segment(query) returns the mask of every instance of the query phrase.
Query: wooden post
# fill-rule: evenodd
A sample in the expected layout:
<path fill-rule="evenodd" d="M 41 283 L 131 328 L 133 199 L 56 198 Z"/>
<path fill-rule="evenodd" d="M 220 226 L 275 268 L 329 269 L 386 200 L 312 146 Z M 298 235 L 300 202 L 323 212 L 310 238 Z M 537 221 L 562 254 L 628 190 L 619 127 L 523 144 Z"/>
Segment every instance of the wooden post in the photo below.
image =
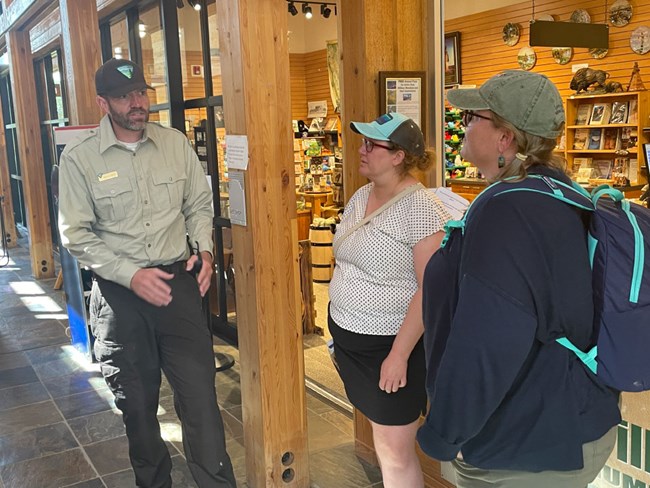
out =
<path fill-rule="evenodd" d="M 59 0 L 61 22 L 62 46 L 65 62 L 65 74 L 68 99 L 68 108 L 70 125 L 96 124 L 101 118 L 101 112 L 95 100 L 94 74 L 101 64 L 98 17 L 96 0 Z"/>
<path fill-rule="evenodd" d="M 0 195 L 4 196 L 3 208 L 5 228 L 7 239 L 7 247 L 12 248 L 17 246 L 17 239 L 12 196 L 10 181 L 10 176 L 6 148 L 5 127 L 2 110 L 0 108 Z"/>
<path fill-rule="evenodd" d="M 309 487 L 309 477 L 303 352 L 299 287 L 297 225 L 291 126 L 287 7 L 285 0 L 224 0 L 217 3 L 226 132 L 230 135 L 243 135 L 248 137 L 248 169 L 240 172 L 231 169 L 230 173 L 244 175 L 247 226 L 232 225 L 234 257 L 237 280 L 237 313 L 247 479 L 250 487 Z"/>
<path fill-rule="evenodd" d="M 353 1 L 339 1 L 339 13 L 337 17 L 340 43 L 341 65 L 342 128 L 344 143 L 344 192 L 346 201 L 367 181 L 358 174 L 360 137 L 351 130 L 348 124 L 352 121 L 372 121 L 379 115 L 379 71 L 425 71 L 427 33 L 425 0 L 357 0 Z"/>
<path fill-rule="evenodd" d="M 7 50 L 9 54 L 10 74 L 12 82 L 12 89 L 16 118 L 18 149 L 22 174 L 27 216 L 27 224 L 30 235 L 30 255 L 33 275 L 37 279 L 54 278 L 54 265 L 52 243 L 42 149 L 33 60 L 31 50 L 29 32 L 14 30 L 6 35 Z"/>

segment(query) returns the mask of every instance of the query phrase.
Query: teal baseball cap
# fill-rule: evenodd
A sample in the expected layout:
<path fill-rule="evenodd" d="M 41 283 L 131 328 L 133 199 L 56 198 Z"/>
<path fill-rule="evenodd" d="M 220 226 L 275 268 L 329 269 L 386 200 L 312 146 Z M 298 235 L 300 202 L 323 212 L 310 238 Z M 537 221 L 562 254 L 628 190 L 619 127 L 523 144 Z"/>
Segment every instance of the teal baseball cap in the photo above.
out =
<path fill-rule="evenodd" d="M 528 71 L 512 70 L 507 70 L 490 78 L 479 89 L 452 89 L 447 92 L 447 98 L 450 104 L 458 108 L 468 110 L 490 110 L 523 131 L 538 136 L 554 140 L 562 134 L 565 115 L 561 96 L 555 85 L 544 75 Z"/>
<path fill-rule="evenodd" d="M 388 141 L 394 143 L 408 152 L 418 156 L 424 155 L 425 151 L 425 146 L 423 134 L 418 126 L 411 118 L 399 113 L 394 112 L 381 115 L 373 121 L 368 123 L 360 122 L 351 122 L 350 127 L 353 131 L 370 139 L 381 141 Z"/>

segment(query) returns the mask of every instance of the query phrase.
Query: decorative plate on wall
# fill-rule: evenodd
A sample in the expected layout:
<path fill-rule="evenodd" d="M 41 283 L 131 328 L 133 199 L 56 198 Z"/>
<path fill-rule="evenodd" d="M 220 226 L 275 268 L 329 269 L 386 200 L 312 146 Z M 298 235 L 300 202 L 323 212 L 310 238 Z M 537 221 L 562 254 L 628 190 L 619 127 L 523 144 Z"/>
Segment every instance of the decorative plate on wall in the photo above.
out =
<path fill-rule="evenodd" d="M 570 21 L 576 23 L 590 23 L 591 19 L 589 13 L 584 9 L 575 9 L 571 15 Z"/>
<path fill-rule="evenodd" d="M 573 55 L 573 47 L 555 47 L 551 49 L 552 56 L 556 63 L 563 65 L 569 63 Z"/>
<path fill-rule="evenodd" d="M 516 45 L 519 40 L 520 36 L 520 28 L 518 24 L 512 23 L 508 23 L 503 27 L 502 36 L 504 43 L 508 46 L 512 46 Z"/>
<path fill-rule="evenodd" d="M 555 21 L 555 19 L 553 15 L 549 14 L 541 14 L 534 20 L 547 21 Z"/>
<path fill-rule="evenodd" d="M 518 63 L 521 68 L 527 71 L 531 69 L 535 66 L 537 58 L 534 49 L 531 47 L 524 47 L 519 50 L 517 58 Z"/>
<path fill-rule="evenodd" d="M 650 49 L 650 28 L 646 26 L 640 26 L 631 33 L 630 40 L 630 45 L 633 51 L 638 54 L 646 54 Z"/>
<path fill-rule="evenodd" d="M 608 53 L 608 49 L 602 48 L 591 48 L 590 47 L 589 52 L 592 57 L 596 59 L 601 59 L 605 57 Z"/>
<path fill-rule="evenodd" d="M 609 10 L 609 20 L 611 24 L 617 27 L 622 27 L 628 24 L 631 20 L 633 11 L 632 6 L 628 0 L 616 0 L 612 5 Z"/>

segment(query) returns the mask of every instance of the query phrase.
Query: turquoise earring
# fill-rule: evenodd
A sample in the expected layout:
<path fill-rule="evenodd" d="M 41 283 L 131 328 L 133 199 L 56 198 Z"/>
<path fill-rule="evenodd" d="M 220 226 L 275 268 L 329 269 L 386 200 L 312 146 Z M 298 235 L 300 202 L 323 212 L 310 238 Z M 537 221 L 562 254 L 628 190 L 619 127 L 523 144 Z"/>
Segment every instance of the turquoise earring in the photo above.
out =
<path fill-rule="evenodd" d="M 499 168 L 503 168 L 505 165 L 505 159 L 503 155 L 499 155 L 498 160 L 498 166 Z"/>

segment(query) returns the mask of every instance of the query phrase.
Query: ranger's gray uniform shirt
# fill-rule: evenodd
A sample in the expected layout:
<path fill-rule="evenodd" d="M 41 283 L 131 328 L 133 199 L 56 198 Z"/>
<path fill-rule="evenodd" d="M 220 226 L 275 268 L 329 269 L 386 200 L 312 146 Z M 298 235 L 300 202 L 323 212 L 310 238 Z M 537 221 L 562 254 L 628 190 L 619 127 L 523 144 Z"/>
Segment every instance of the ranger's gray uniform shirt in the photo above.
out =
<path fill-rule="evenodd" d="M 76 140 L 67 145 L 61 156 L 59 174 L 59 227 L 62 243 L 79 262 L 104 278 L 129 288 L 133 275 L 141 268 L 173 263 L 190 257 L 185 238 L 188 234 L 192 245 L 197 241 L 200 250 L 212 252 L 213 197 L 200 163 L 187 138 L 179 131 L 148 122 L 142 140 L 135 151 L 131 151 L 117 141 L 108 116 L 104 116 L 98 128 L 89 130 Z"/>

